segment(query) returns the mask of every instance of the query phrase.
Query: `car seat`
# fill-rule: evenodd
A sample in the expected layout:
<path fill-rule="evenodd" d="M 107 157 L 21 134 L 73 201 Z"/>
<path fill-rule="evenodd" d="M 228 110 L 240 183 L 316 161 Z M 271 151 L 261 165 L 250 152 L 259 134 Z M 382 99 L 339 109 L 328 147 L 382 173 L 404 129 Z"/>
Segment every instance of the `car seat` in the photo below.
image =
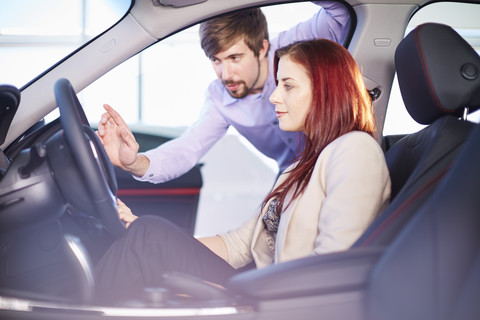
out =
<path fill-rule="evenodd" d="M 396 51 L 395 60 L 399 84 L 406 109 L 416 122 L 429 126 L 416 133 L 408 135 L 393 145 L 385 155 L 391 178 L 392 185 L 391 204 L 353 246 L 385 245 L 391 242 L 404 225 L 432 193 L 448 171 L 467 137 L 475 124 L 460 118 L 480 107 L 480 96 L 478 92 L 478 82 L 471 78 L 479 59 L 472 47 L 452 29 L 445 25 L 429 23 L 419 26 L 400 43 Z"/>
<path fill-rule="evenodd" d="M 478 319 L 480 315 L 480 307 L 478 303 L 480 296 L 480 198 L 478 192 L 480 188 L 480 126 L 477 125 L 461 151 L 450 172 L 439 184 L 435 193 L 419 210 L 388 248 L 376 264 L 370 275 L 367 292 L 367 319 L 429 319 L 433 320 L 468 319 Z"/>
<path fill-rule="evenodd" d="M 404 39 L 397 49 L 395 58 L 400 87 L 405 104 L 413 118 L 423 124 L 434 123 L 418 134 L 409 136 L 392 147 L 392 152 L 387 154 L 393 183 L 399 191 L 391 206 L 357 244 L 385 243 L 387 239 L 395 238 L 372 271 L 368 287 L 367 299 L 369 303 L 367 319 L 449 319 L 475 314 L 479 317 L 477 302 L 471 304 L 472 294 L 479 293 L 469 283 L 470 279 L 478 279 L 480 270 L 476 268 L 480 247 L 480 201 L 478 194 L 480 183 L 480 127 L 476 124 L 456 119 L 464 113 L 478 109 L 480 105 L 480 58 L 470 45 L 448 26 L 430 23 L 419 26 Z M 418 165 L 412 165 L 411 160 L 419 158 Z M 386 232 L 395 236 L 380 236 Z M 397 237 L 395 229 L 402 229 Z M 426 149 L 417 151 L 418 145 Z M 398 220 L 396 214 L 405 216 Z M 401 206 L 409 207 L 402 211 Z"/>

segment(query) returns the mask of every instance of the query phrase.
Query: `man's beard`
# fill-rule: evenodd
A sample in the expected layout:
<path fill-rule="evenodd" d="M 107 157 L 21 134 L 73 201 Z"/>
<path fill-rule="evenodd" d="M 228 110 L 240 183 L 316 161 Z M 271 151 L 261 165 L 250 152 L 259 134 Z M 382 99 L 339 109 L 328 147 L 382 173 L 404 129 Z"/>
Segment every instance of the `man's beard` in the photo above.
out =
<path fill-rule="evenodd" d="M 258 58 L 257 61 L 257 65 L 258 67 L 257 72 L 257 76 L 254 82 L 251 87 L 248 87 L 245 81 L 242 80 L 238 81 L 224 80 L 222 82 L 227 91 L 231 97 L 238 99 L 244 98 L 245 97 L 251 93 L 257 83 L 260 76 L 260 62 Z M 228 90 L 227 85 L 238 85 L 238 89 L 233 91 Z"/>
<path fill-rule="evenodd" d="M 245 82 L 246 81 L 236 81 L 238 82 L 230 81 L 222 81 L 222 82 L 230 96 L 234 98 L 239 99 L 243 98 L 249 94 L 252 88 L 248 88 Z M 238 85 L 238 89 L 233 91 L 231 91 L 226 87 L 229 85 Z"/>

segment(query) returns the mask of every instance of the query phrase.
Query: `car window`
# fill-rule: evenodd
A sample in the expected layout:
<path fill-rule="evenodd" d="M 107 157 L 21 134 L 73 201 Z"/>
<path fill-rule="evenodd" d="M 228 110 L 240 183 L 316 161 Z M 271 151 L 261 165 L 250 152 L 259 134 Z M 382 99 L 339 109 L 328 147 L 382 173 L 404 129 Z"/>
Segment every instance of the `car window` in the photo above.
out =
<path fill-rule="evenodd" d="M 448 3 L 434 3 L 420 9 L 411 19 L 407 27 L 405 35 L 406 35 L 417 26 L 426 22 L 435 22 L 449 25 L 453 28 L 480 54 L 480 18 L 480 6 L 473 4 L 446 2 Z M 403 134 L 415 132 L 424 127 L 413 120 L 405 109 L 398 85 L 397 78 L 395 76 L 391 92 L 384 126 L 383 135 Z M 479 122 L 480 116 L 480 112 L 469 115 L 468 120 L 475 122 Z"/>
<path fill-rule="evenodd" d="M 127 11 L 130 6 L 131 0 L 70 0 L 66 1 L 60 0 L 18 0 L 14 1 L 2 1 L 0 12 L 0 83 L 7 83 L 21 88 L 38 75 L 42 73 L 61 59 L 118 21 Z"/>
<path fill-rule="evenodd" d="M 177 135 L 197 119 L 203 104 L 205 90 L 210 82 L 216 77 L 209 60 L 201 49 L 198 33 L 199 25 L 195 25 L 172 36 L 154 45 L 117 67 L 82 91 L 79 96 L 90 122 L 95 124 L 103 111 L 102 104 L 107 103 L 117 109 L 129 124 L 137 124 L 143 127 L 154 126 L 156 131 L 172 137 Z M 274 38 L 277 34 L 302 21 L 309 19 L 318 11 L 318 6 L 309 2 L 271 6 L 262 8 L 268 22 L 270 38 Z"/>

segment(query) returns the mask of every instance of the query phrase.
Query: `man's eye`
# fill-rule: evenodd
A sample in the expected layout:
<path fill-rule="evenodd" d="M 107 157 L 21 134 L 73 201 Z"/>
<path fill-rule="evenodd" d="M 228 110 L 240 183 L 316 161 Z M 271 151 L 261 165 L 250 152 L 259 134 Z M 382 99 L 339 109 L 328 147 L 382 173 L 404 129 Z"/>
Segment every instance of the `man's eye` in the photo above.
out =
<path fill-rule="evenodd" d="M 293 87 L 291 85 L 285 84 L 284 85 L 285 90 L 289 90 Z"/>

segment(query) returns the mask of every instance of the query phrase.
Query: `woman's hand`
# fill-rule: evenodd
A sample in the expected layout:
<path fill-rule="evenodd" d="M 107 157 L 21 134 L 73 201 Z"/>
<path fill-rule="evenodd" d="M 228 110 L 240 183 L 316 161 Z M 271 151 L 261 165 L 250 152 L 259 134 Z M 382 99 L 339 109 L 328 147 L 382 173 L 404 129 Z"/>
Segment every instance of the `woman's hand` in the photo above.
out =
<path fill-rule="evenodd" d="M 120 220 L 121 220 L 126 223 L 125 224 L 126 228 L 128 228 L 132 222 L 136 220 L 138 217 L 133 214 L 129 207 L 126 206 L 121 200 L 117 198 L 118 212 Z"/>

